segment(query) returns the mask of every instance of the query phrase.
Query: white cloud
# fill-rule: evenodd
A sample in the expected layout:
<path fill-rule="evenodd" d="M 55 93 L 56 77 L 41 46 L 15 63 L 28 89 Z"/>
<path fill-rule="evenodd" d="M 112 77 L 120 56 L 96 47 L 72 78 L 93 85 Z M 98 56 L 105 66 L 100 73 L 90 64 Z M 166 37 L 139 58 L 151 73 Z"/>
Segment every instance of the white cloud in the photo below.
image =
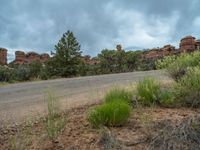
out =
<path fill-rule="evenodd" d="M 151 17 L 140 12 L 133 10 L 115 9 L 115 7 L 111 5 L 109 5 L 108 9 L 113 15 L 118 25 L 118 32 L 119 36 L 113 39 L 113 44 L 121 43 L 124 47 L 137 47 L 150 48 L 155 47 L 162 46 L 171 42 L 171 34 L 173 34 L 176 28 L 176 25 L 179 18 L 179 13 L 177 12 L 172 13 L 170 16 L 166 16 L 165 18 L 157 17 L 153 16 Z"/>

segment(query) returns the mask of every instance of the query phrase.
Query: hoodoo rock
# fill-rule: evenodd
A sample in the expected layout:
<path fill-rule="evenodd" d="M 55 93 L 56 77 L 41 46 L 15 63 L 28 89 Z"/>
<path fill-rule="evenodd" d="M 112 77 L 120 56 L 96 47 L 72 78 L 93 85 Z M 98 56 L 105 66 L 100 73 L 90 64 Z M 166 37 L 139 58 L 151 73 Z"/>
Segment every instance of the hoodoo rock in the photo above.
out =
<path fill-rule="evenodd" d="M 33 62 L 40 62 L 40 55 L 38 53 L 34 52 L 28 52 L 26 55 L 26 60 L 28 64 L 32 63 Z"/>
<path fill-rule="evenodd" d="M 187 53 L 194 52 L 196 50 L 200 50 L 200 40 L 195 40 L 195 37 L 191 36 L 187 36 L 183 38 L 182 38 L 180 42 L 180 46 L 177 50 L 174 46 L 170 45 L 167 45 L 162 48 L 155 48 L 148 50 L 144 52 L 143 51 L 142 58 L 148 60 L 153 60 L 164 57 L 164 56 L 175 55 L 182 53 Z"/>
<path fill-rule="evenodd" d="M 187 36 L 183 38 L 182 38 L 180 42 L 180 48 L 181 52 L 192 52 L 196 50 L 196 44 L 195 37 L 191 36 Z"/>
<path fill-rule="evenodd" d="M 0 65 L 7 65 L 7 49 L 3 48 L 0 48 Z"/>
<path fill-rule="evenodd" d="M 15 57 L 14 64 L 23 64 L 26 60 L 26 56 L 24 52 L 22 51 L 16 51 L 15 53 Z"/>

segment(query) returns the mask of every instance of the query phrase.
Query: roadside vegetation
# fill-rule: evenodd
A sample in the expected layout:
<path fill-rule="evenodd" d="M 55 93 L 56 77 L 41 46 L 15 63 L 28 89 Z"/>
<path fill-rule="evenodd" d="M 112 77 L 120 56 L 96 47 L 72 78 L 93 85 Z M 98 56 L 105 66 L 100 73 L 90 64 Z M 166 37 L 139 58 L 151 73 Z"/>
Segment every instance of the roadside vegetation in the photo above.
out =
<path fill-rule="evenodd" d="M 61 112 L 60 107 L 61 106 L 59 102 L 52 93 L 48 92 L 47 95 L 48 95 L 47 98 L 46 102 L 47 104 L 47 116 L 48 117 L 44 118 L 45 129 L 49 138 L 52 140 L 56 140 L 56 139 L 59 134 L 64 128 L 67 122 L 67 116 Z"/>
<path fill-rule="evenodd" d="M 130 72 L 140 70 L 150 70 L 155 69 L 155 61 L 150 62 L 148 61 L 144 61 L 141 57 L 143 50 L 131 51 L 117 50 L 103 49 L 96 57 L 92 57 L 88 55 L 83 56 L 80 50 L 81 46 L 74 35 L 72 31 L 66 31 L 55 46 L 54 50 L 52 53 L 53 56 L 46 62 L 44 63 L 37 62 L 33 62 L 29 64 L 25 64 L 17 65 L 12 62 L 6 66 L 0 66 L 0 82 L 9 82 L 9 83 L 26 81 L 41 80 L 60 78 L 94 75 L 106 74 L 115 73 Z"/>
<path fill-rule="evenodd" d="M 145 149 L 156 150 L 164 149 L 168 150 L 185 149 L 200 149 L 199 145 L 200 143 L 200 120 L 198 107 L 200 107 L 200 71 L 199 60 L 200 52 L 198 51 L 191 54 L 186 54 L 176 57 L 167 57 L 156 62 L 157 67 L 160 68 L 165 69 L 167 74 L 171 77 L 172 81 L 168 84 L 153 78 L 144 78 L 138 82 L 130 89 L 116 87 L 106 92 L 102 102 L 86 108 L 81 108 L 79 114 L 76 109 L 71 115 L 64 113 L 59 110 L 59 104 L 52 94 L 49 94 L 47 100 L 47 108 L 48 112 L 46 117 L 39 124 L 42 126 L 40 131 L 48 137 L 46 143 L 51 142 L 52 149 L 61 144 L 61 147 L 67 148 L 72 143 L 80 149 L 90 149 L 91 147 L 94 149 L 122 149 L 129 148 L 136 149 L 137 145 Z M 17 138 L 13 135 L 10 139 L 10 147 L 16 148 Z M 78 147 L 76 141 L 84 144 Z M 27 147 L 32 144 L 27 141 L 28 145 L 24 142 Z M 187 114 L 186 112 L 192 112 Z"/>

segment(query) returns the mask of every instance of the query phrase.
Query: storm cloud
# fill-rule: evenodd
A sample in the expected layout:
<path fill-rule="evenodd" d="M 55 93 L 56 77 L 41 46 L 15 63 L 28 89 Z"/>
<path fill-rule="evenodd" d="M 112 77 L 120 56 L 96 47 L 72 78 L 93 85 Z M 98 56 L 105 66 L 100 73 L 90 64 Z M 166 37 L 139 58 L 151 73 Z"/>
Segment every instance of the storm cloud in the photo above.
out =
<path fill-rule="evenodd" d="M 80 43 L 83 54 L 89 54 L 93 56 L 100 52 L 104 48 L 114 49 L 116 44 L 120 43 L 125 48 L 132 48 L 136 47 L 145 48 L 159 47 L 169 43 L 177 46 L 180 38 L 186 35 L 192 35 L 200 39 L 200 16 L 199 12 L 200 8 L 200 0 L 194 0 L 128 0 L 70 0 L 1 0 L 0 3 L 1 7 L 0 12 L 0 47 L 6 47 L 9 51 L 9 59 L 13 59 L 13 52 L 16 50 L 32 51 L 33 50 L 40 53 L 54 51 L 54 46 L 58 41 L 64 32 L 68 30 L 72 30 Z"/>

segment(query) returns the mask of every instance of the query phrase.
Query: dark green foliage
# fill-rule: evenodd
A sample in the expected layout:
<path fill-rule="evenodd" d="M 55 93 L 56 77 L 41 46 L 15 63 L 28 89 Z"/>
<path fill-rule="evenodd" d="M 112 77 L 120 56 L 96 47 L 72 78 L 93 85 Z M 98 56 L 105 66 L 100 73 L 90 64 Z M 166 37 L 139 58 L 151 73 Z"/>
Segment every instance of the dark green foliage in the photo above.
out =
<path fill-rule="evenodd" d="M 126 52 L 124 51 L 120 51 L 104 49 L 104 51 L 103 49 L 99 55 L 98 53 L 98 58 L 100 62 L 99 66 L 100 68 L 100 73 L 103 74 L 113 73 L 128 72 L 136 70 L 140 69 L 139 68 L 140 56 L 141 52 L 139 51 L 130 51 Z"/>
<path fill-rule="evenodd" d="M 44 68 L 40 70 L 39 78 L 43 80 L 46 80 L 50 78 L 50 77 L 46 68 Z"/>
<path fill-rule="evenodd" d="M 67 31 L 67 32 L 63 34 L 63 35 L 56 46 L 55 47 L 56 53 L 54 57 L 54 59 L 50 60 L 54 62 L 50 63 L 50 64 L 54 65 L 50 67 L 52 67 L 52 71 L 57 75 L 62 77 L 66 77 L 75 76 L 79 74 L 79 66 L 81 63 L 81 55 L 80 46 L 78 42 L 71 31 Z"/>
<path fill-rule="evenodd" d="M 133 93 L 125 90 L 126 89 L 120 88 L 113 88 L 115 89 L 110 89 L 112 90 L 108 91 L 105 97 L 105 102 L 110 102 L 123 101 L 129 103 L 127 104 L 131 104 L 133 95 Z"/>
<path fill-rule="evenodd" d="M 129 105 L 126 102 L 120 101 L 116 102 L 105 103 L 93 109 L 89 112 L 89 116 L 88 119 L 90 123 L 94 128 L 98 128 L 104 126 L 120 126 L 127 122 L 128 118 L 130 114 L 131 109 Z"/>
<path fill-rule="evenodd" d="M 14 69 L 10 68 L 7 68 L 2 66 L 2 68 L 0 65 L 0 82 L 12 82 L 14 79 L 15 78 Z"/>
<path fill-rule="evenodd" d="M 31 79 L 31 75 L 30 68 L 29 69 L 28 65 L 19 65 L 21 66 L 17 66 L 19 67 L 15 69 L 16 79 L 18 81 L 26 81 Z"/>
<path fill-rule="evenodd" d="M 42 68 L 42 64 L 39 62 L 33 62 L 27 66 L 30 70 L 31 79 L 32 78 L 39 78 L 40 76 L 41 71 L 43 67 Z"/>
<path fill-rule="evenodd" d="M 143 51 L 127 51 L 126 54 L 125 58 L 126 62 L 126 67 L 127 71 L 132 71 L 139 70 L 141 65 L 141 61 L 140 56 L 142 52 Z"/>

